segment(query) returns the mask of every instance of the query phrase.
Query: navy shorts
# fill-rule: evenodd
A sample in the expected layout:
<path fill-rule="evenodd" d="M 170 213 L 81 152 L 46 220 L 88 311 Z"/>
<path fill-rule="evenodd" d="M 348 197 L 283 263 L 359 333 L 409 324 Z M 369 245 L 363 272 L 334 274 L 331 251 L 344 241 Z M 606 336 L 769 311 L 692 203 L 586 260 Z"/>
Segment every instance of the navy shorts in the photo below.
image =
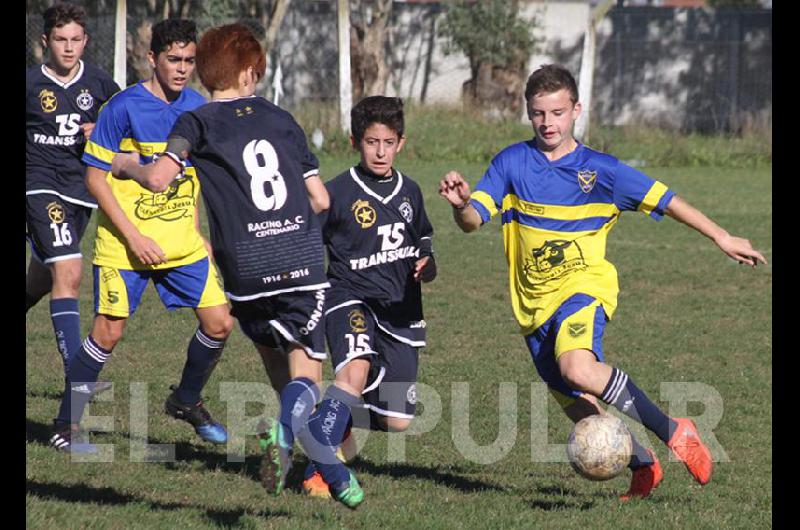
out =
<path fill-rule="evenodd" d="M 45 264 L 50 264 L 57 261 L 81 258 L 80 243 L 90 219 L 93 208 L 72 203 L 64 200 L 57 195 L 49 193 L 26 195 L 26 212 L 27 238 L 31 246 L 32 254 L 36 259 Z"/>
<path fill-rule="evenodd" d="M 231 300 L 231 314 L 236 317 L 244 334 L 255 343 L 272 348 L 286 348 L 291 344 L 298 344 L 302 346 L 310 358 L 321 360 L 327 359 L 324 344 L 323 314 L 325 299 L 325 289 L 312 291 L 297 291 L 246 301 Z"/>
<path fill-rule="evenodd" d="M 417 399 L 416 392 L 416 384 L 418 369 L 418 348 L 402 342 L 380 330 L 377 326 L 371 311 L 361 304 L 354 304 L 336 308 L 325 315 L 325 331 L 335 374 L 352 360 L 358 358 L 367 358 L 371 363 L 365 388 L 362 394 L 366 407 L 379 415 L 408 419 L 413 419 L 415 412 Z"/>

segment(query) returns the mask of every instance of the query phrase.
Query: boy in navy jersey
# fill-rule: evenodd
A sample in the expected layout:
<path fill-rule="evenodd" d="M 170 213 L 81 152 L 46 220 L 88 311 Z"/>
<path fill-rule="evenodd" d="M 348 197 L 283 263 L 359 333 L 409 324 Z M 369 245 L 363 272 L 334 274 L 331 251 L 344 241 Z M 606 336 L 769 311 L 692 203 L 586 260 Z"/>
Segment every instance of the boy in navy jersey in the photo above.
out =
<path fill-rule="evenodd" d="M 603 413 L 596 398 L 615 407 L 656 434 L 686 466 L 693 478 L 703 486 L 710 480 L 713 467 L 711 455 L 690 418 L 670 418 L 659 409 L 626 373 L 604 362 L 602 339 L 605 326 L 616 308 L 618 288 L 616 268 L 604 258 L 607 235 L 623 211 L 640 211 L 659 221 L 665 213 L 711 239 L 729 258 L 754 267 L 765 258 L 745 239 L 732 236 L 661 183 L 607 155 L 580 144 L 572 137 L 572 128 L 581 111 L 576 83 L 569 71 L 559 65 L 545 65 L 529 76 L 524 96 L 536 138 L 507 147 L 495 157 L 473 193 L 459 172 L 451 171 L 440 181 L 440 193 L 452 206 L 455 223 L 465 232 L 472 232 L 501 212 L 511 291 L 512 306 L 538 372 L 570 419 L 576 422 L 589 415 Z M 634 441 L 630 467 L 633 473 L 630 489 L 620 498 L 647 497 L 664 477 L 657 456 Z"/>
<path fill-rule="evenodd" d="M 328 452 L 325 460 L 312 462 L 307 469 L 303 489 L 312 496 L 329 496 L 329 486 L 344 480 L 348 469 L 334 457 L 351 424 L 376 430 L 397 432 L 407 429 L 415 413 L 418 350 L 425 345 L 425 323 L 422 310 L 421 282 L 430 282 L 437 276 L 431 241 L 433 230 L 425 211 L 422 194 L 417 184 L 394 167 L 394 160 L 405 144 L 403 104 L 398 97 L 371 96 L 360 101 L 351 111 L 352 134 L 351 143 L 360 153 L 360 163 L 326 183 L 331 206 L 323 215 L 323 234 L 329 257 L 328 276 L 332 285 L 327 294 L 325 317 L 326 334 L 336 380 L 328 389 L 317 411 L 309 421 L 309 430 Z"/>
<path fill-rule="evenodd" d="M 80 325 L 78 299 L 82 268 L 80 242 L 93 210 L 98 205 L 84 184 L 84 167 L 81 157 L 100 108 L 119 88 L 109 75 L 81 60 L 88 38 L 85 29 L 85 12 L 82 7 L 67 3 L 60 3 L 46 10 L 43 15 L 42 43 L 48 53 L 47 62 L 26 70 L 26 223 L 32 254 L 26 279 L 26 312 L 50 291 L 50 311 L 58 348 L 62 358 L 66 377 L 70 359 L 80 346 Z"/>
<path fill-rule="evenodd" d="M 305 135 L 291 115 L 262 98 L 254 96 L 255 86 L 265 70 L 265 57 L 257 40 L 246 26 L 233 24 L 207 30 L 197 48 L 197 69 L 202 83 L 211 94 L 211 102 L 181 116 L 170 133 L 165 157 L 148 166 L 140 166 L 136 157 L 116 155 L 111 170 L 118 178 L 131 178 L 152 191 L 163 191 L 179 173 L 188 157 L 197 171 L 208 214 L 212 247 L 235 318 L 258 350 L 271 381 L 280 394 L 280 418 L 266 429 L 261 440 L 265 452 L 261 468 L 262 483 L 270 493 L 280 494 L 291 466 L 294 440 L 298 439 L 312 458 L 317 458 L 314 445 L 309 443 L 308 419 L 318 401 L 322 359 L 326 359 L 322 319 L 328 283 L 324 268 L 324 250 L 318 213 L 329 206 L 328 194 L 320 178 L 317 160 L 308 148 Z M 338 500 L 353 508 L 360 503 L 364 495 L 355 477 L 348 473 L 342 482 L 333 486 Z"/>

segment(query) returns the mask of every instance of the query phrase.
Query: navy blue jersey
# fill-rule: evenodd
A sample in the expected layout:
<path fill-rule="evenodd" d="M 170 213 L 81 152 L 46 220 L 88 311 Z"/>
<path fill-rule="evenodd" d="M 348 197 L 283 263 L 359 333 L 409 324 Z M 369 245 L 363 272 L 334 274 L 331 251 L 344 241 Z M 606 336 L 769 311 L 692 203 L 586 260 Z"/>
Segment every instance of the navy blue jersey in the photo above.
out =
<path fill-rule="evenodd" d="M 46 193 L 57 194 L 69 202 L 97 204 L 87 191 L 84 182 L 84 166 L 81 161 L 85 143 L 84 135 L 79 126 L 85 123 L 95 122 L 100 108 L 119 88 L 109 75 L 97 68 L 80 61 L 79 70 L 75 77 L 67 83 L 63 83 L 47 72 L 44 64 L 29 68 L 26 72 L 26 168 L 47 169 L 47 171 L 27 171 L 26 194 Z"/>
<path fill-rule="evenodd" d="M 367 305 L 375 314 L 379 322 L 392 329 L 386 331 L 424 341 L 424 325 L 421 297 L 421 286 L 413 277 L 416 260 L 429 252 L 433 230 L 425 212 L 422 194 L 417 184 L 398 171 L 394 171 L 394 185 L 386 196 L 382 196 L 364 182 L 366 177 L 354 167 L 326 183 L 330 198 L 330 208 L 323 215 L 323 236 L 328 253 L 329 262 L 328 275 L 331 282 L 326 310 L 358 300 Z"/>
<path fill-rule="evenodd" d="M 220 269 L 228 296 L 233 300 L 244 301 L 286 292 L 315 290 L 329 286 L 324 269 L 324 252 L 319 221 L 310 204 L 304 179 L 318 174 L 318 159 L 309 151 L 304 132 L 288 113 L 259 96 L 214 101 L 181 115 L 170 133 L 170 142 L 182 138 L 189 142 L 189 158 L 196 169 L 209 219 L 209 229 L 216 262 Z M 167 153 L 175 158 L 181 153 Z"/>

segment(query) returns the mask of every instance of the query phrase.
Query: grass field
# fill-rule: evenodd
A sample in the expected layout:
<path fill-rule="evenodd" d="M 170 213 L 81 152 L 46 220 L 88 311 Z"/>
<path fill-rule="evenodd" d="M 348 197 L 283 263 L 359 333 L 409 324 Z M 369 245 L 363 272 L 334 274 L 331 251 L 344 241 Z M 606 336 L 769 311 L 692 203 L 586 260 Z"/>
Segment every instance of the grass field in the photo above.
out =
<path fill-rule="evenodd" d="M 552 398 L 540 399 L 538 379 L 511 314 L 498 220 L 469 236 L 457 231 L 448 207 L 436 194 L 436 182 L 447 169 L 458 168 L 474 184 L 485 164 L 403 159 L 397 165 L 421 184 L 434 229 L 439 278 L 424 288 L 429 344 L 420 357 L 420 421 L 427 432 L 405 436 L 371 433 L 353 466 L 368 496 L 356 512 L 334 503 L 304 497 L 296 487 L 277 498 L 265 496 L 257 477 L 258 455 L 249 436 L 245 462 L 228 462 L 225 448 L 201 443 L 187 425 L 165 416 L 161 410 L 170 384 L 178 382 L 186 345 L 196 325 L 191 311 L 166 313 L 151 288 L 101 377 L 115 382 L 114 401 L 92 405 L 91 415 L 113 416 L 114 432 L 94 434 L 93 441 L 114 445 L 113 462 L 79 463 L 47 447 L 49 425 L 57 410 L 63 380 L 45 299 L 27 317 L 26 523 L 29 528 L 411 528 L 763 528 L 772 526 L 772 380 L 771 267 L 738 267 L 701 236 L 667 218 L 659 224 L 640 214 L 624 214 L 611 236 L 607 253 L 620 272 L 620 306 L 606 333 L 606 358 L 626 371 L 653 398 L 677 414 L 676 383 L 693 383 L 688 388 L 712 387 L 721 399 L 708 407 L 689 402 L 687 414 L 723 413 L 712 432 L 729 461 L 718 462 L 712 482 L 703 489 L 693 483 L 680 462 L 669 462 L 666 449 L 654 436 L 648 437 L 665 467 L 665 481 L 649 500 L 620 504 L 616 496 L 628 487 L 629 473 L 602 484 L 579 479 L 567 463 L 534 461 L 544 444 L 564 444 L 570 427 Z M 657 167 L 645 168 L 732 232 L 747 237 L 771 260 L 771 165 L 750 169 Z M 220 391 L 223 383 L 248 382 L 269 406 L 249 402 L 245 411 L 250 417 L 276 409 L 255 351 L 237 327 L 205 392 L 208 407 L 223 423 L 231 419 Z M 174 444 L 176 459 L 170 462 L 131 462 L 131 392 L 141 395 L 131 382 L 147 382 L 147 437 L 150 444 Z M 328 178 L 348 166 L 352 157 L 321 156 L 321 167 Z M 86 270 L 81 302 L 84 334 L 90 326 L 91 277 Z M 481 451 L 467 444 L 489 445 L 510 425 L 517 429 L 497 448 Z M 84 242 L 85 255 L 92 253 L 90 236 Z M 438 395 L 441 405 L 439 420 L 435 421 Z M 499 415 L 500 401 L 508 407 Z"/>

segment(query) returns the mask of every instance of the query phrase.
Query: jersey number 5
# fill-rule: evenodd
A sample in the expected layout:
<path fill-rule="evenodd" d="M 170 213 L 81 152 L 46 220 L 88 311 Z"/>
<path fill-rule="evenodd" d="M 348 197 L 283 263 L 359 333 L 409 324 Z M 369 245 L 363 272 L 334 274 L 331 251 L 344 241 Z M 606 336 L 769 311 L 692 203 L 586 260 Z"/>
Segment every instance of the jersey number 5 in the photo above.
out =
<path fill-rule="evenodd" d="M 263 140 L 251 140 L 245 147 L 243 153 L 243 160 L 245 167 L 251 178 L 250 185 L 252 199 L 257 208 L 263 211 L 278 210 L 285 204 L 287 197 L 287 185 L 278 170 L 279 165 L 277 154 L 270 142 Z M 267 184 L 268 184 L 272 195 L 267 195 Z"/>

